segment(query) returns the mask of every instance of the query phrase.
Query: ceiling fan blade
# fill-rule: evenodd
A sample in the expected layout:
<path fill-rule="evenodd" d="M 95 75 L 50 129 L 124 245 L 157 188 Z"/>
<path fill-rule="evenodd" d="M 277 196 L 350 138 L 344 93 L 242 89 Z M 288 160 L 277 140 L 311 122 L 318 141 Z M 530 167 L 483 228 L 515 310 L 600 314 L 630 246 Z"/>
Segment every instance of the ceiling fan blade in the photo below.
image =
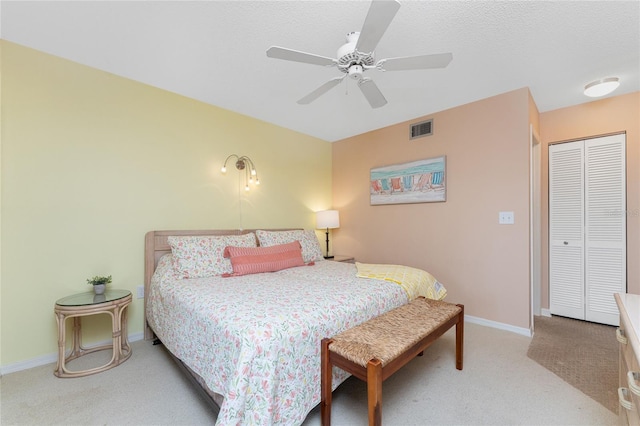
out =
<path fill-rule="evenodd" d="M 336 77 L 326 82 L 318 88 L 304 97 L 297 101 L 298 104 L 308 104 L 312 102 L 325 93 L 337 85 L 345 78 L 346 74 L 341 77 Z"/>
<path fill-rule="evenodd" d="M 384 106 L 388 102 L 378 88 L 374 81 L 369 78 L 363 78 L 358 81 L 359 87 L 367 100 L 370 104 L 372 108 L 378 108 Z"/>
<path fill-rule="evenodd" d="M 445 68 L 452 60 L 454 56 L 450 53 L 445 53 L 441 54 L 435 54 L 382 59 L 375 65 L 380 69 L 384 71 L 407 70 L 424 69 Z"/>
<path fill-rule="evenodd" d="M 356 47 L 356 51 L 363 53 L 370 53 L 374 51 L 377 45 L 396 14 L 400 7 L 400 3 L 395 0 L 373 0 L 360 33 Z"/>
<path fill-rule="evenodd" d="M 311 64 L 326 66 L 332 66 L 337 63 L 337 59 L 317 55 L 276 46 L 272 46 L 266 52 L 268 57 Z"/>

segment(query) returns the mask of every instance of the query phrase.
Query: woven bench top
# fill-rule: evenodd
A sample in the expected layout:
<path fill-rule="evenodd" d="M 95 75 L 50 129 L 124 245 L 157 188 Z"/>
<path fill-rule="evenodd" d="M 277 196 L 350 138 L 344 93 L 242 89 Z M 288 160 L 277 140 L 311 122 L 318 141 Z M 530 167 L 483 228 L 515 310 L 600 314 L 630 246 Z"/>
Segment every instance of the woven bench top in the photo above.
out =
<path fill-rule="evenodd" d="M 382 367 L 396 358 L 438 327 L 461 312 L 461 308 L 454 304 L 430 299 L 418 298 L 406 304 L 340 333 L 333 337 L 330 346 L 330 351 L 334 352 L 355 363 L 365 367 L 369 361 L 375 358 L 381 361 Z"/>

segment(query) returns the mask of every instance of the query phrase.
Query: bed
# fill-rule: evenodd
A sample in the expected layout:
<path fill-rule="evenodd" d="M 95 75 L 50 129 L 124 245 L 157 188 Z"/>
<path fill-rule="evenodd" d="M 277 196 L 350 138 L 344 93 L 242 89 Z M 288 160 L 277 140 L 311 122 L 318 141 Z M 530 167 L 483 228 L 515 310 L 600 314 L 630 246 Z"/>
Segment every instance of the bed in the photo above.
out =
<path fill-rule="evenodd" d="M 160 339 L 170 353 L 181 362 L 218 406 L 217 424 L 301 424 L 309 413 L 320 401 L 320 355 L 322 338 L 331 336 L 406 303 L 413 297 L 407 289 L 388 279 L 358 278 L 356 265 L 325 260 L 313 231 L 293 230 L 198 230 L 194 231 L 152 231 L 145 236 L 145 339 Z M 303 264 L 271 272 L 236 274 L 236 263 L 224 265 L 234 272 L 211 276 L 211 272 L 192 269 L 197 272 L 184 279 L 180 260 L 185 258 L 178 242 L 194 239 L 217 241 L 218 246 L 254 239 L 254 245 L 270 246 L 275 249 L 293 244 L 290 240 L 303 231 L 306 239 L 298 238 Z M 333 390 L 347 378 L 348 374 L 336 368 L 333 373 Z M 192 251 L 187 257 L 191 262 L 194 256 Z M 444 295 L 443 286 L 438 294 Z"/>

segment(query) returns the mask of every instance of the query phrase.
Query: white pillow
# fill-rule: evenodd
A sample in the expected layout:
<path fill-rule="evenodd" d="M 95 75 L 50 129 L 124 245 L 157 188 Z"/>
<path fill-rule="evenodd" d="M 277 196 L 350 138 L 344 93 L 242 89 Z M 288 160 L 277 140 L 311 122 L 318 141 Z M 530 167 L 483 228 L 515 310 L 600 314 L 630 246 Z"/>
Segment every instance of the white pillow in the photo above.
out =
<path fill-rule="evenodd" d="M 220 275 L 234 272 L 230 260 L 224 258 L 224 251 L 227 246 L 246 247 L 256 247 L 256 239 L 253 233 L 248 234 L 223 236 L 172 236 L 168 237 L 168 242 L 171 247 L 173 260 L 173 267 L 181 278 L 200 278 Z"/>
<path fill-rule="evenodd" d="M 275 245 L 286 244 L 295 241 L 299 241 L 302 248 L 302 256 L 305 263 L 323 260 L 323 254 L 317 237 L 314 230 L 309 229 L 305 230 L 270 231 L 261 230 L 257 230 L 256 233 L 260 246 L 270 247 Z"/>

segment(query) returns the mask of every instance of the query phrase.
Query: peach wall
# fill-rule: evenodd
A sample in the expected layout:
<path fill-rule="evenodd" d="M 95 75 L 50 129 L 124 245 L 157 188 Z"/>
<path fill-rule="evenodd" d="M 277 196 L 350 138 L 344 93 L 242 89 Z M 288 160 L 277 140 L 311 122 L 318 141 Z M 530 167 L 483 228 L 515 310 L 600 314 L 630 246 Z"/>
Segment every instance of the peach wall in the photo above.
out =
<path fill-rule="evenodd" d="M 543 210 L 542 221 L 542 307 L 549 307 L 548 290 L 548 143 L 594 137 L 610 133 L 626 132 L 627 164 L 627 261 L 628 293 L 640 294 L 640 122 L 640 91 L 630 94 L 613 97 L 540 114 L 542 153 L 542 206 Z"/>
<path fill-rule="evenodd" d="M 530 308 L 529 269 L 529 149 L 530 97 L 528 89 L 524 88 L 336 142 L 333 146 L 333 207 L 340 211 L 341 227 L 333 232 L 334 253 L 355 256 L 357 261 L 371 263 L 398 263 L 428 270 L 448 288 L 448 301 L 465 304 L 466 314 L 492 321 L 529 329 Z M 407 162 L 446 154 L 447 170 L 447 201 L 441 203 L 371 206 L 369 199 L 369 174 L 372 167 Z M 434 118 L 434 136 L 408 141 L 409 125 L 425 118 Z M 515 225 L 498 225 L 498 211 L 514 211 Z"/>

